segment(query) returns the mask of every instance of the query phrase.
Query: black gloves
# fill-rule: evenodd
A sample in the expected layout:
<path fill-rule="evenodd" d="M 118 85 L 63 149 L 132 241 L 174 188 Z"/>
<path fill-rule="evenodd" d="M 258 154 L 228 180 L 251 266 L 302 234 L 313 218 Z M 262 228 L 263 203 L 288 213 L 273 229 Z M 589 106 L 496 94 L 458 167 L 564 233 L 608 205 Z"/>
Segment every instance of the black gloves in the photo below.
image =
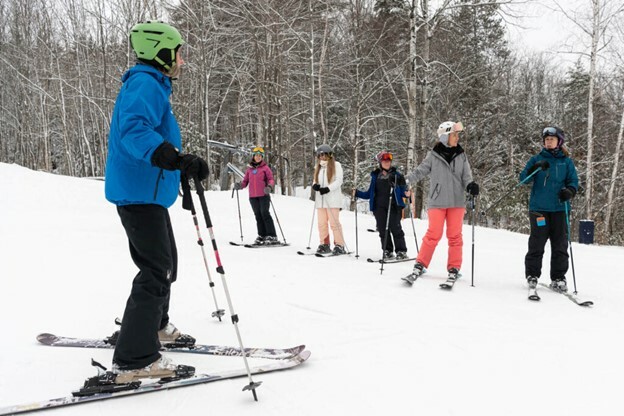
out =
<path fill-rule="evenodd" d="M 479 195 L 480 189 L 478 184 L 474 182 L 472 182 L 468 184 L 466 189 L 468 193 L 472 195 L 472 196 L 476 196 Z"/>
<path fill-rule="evenodd" d="M 237 182 L 235 182 L 234 185 L 234 189 L 237 190 L 241 190 L 242 188 L 241 183 Z"/>
<path fill-rule="evenodd" d="M 312 187 L 313 190 L 315 191 L 319 191 L 321 188 L 319 184 L 314 184 Z"/>
<path fill-rule="evenodd" d="M 319 193 L 322 195 L 326 194 L 330 192 L 330 189 L 328 187 L 324 187 L 319 189 Z"/>
<path fill-rule="evenodd" d="M 567 201 L 571 199 L 575 196 L 576 192 L 575 188 L 570 187 L 566 187 L 566 188 L 561 189 L 558 194 L 559 199 L 563 202 Z"/>
<path fill-rule="evenodd" d="M 530 175 L 538 169 L 544 170 L 548 169 L 550 165 L 548 161 L 546 160 L 539 160 L 530 168 L 529 169 L 527 173 Z"/>
<path fill-rule="evenodd" d="M 264 188 L 264 194 L 266 195 L 270 194 L 273 190 L 273 187 L 269 185 Z"/>
<path fill-rule="evenodd" d="M 200 157 L 192 154 L 181 155 L 177 149 L 170 143 L 165 141 L 161 145 L 157 147 L 153 153 L 151 160 L 152 165 L 167 170 L 180 170 L 188 179 L 197 177 L 200 181 L 208 177 L 209 171 L 206 161 Z"/>

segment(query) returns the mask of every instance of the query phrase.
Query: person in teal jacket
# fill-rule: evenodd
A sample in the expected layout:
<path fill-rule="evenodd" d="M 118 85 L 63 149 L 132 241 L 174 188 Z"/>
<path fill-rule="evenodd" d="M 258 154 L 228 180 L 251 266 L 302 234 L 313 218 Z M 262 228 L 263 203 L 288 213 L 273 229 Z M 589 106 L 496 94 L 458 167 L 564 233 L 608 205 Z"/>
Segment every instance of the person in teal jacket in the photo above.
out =
<path fill-rule="evenodd" d="M 568 226 L 566 212 L 569 207 L 569 201 L 576 195 L 578 187 L 578 178 L 575 166 L 564 145 L 565 139 L 564 131 L 557 127 L 547 127 L 542 131 L 543 149 L 529 160 L 520 175 L 520 180 L 524 181 L 533 174 L 528 183 L 532 184 L 529 206 L 529 213 L 531 230 L 528 245 L 528 251 L 525 257 L 525 275 L 530 288 L 535 288 L 541 275 L 542 261 L 546 241 L 550 239 L 551 253 L 550 275 L 552 288 L 561 291 L 567 291 L 567 284 L 565 276 L 568 269 Z"/>
<path fill-rule="evenodd" d="M 122 75 L 122 85 L 115 104 L 110 127 L 105 183 L 105 193 L 107 200 L 115 204 L 129 242 L 131 256 L 139 271 L 134 279 L 123 317 L 120 331 L 114 336 L 115 342 L 112 371 L 116 373 L 115 384 L 125 384 L 144 378 L 184 377 L 194 374 L 194 367 L 173 364 L 159 352 L 164 345 L 193 346 L 195 339 L 180 332 L 169 320 L 170 286 L 177 278 L 177 251 L 168 209 L 177 198 L 181 175 L 184 180 L 195 178 L 202 180 L 208 176 L 208 166 L 203 159 L 195 155 L 181 153 L 181 134 L 169 100 L 172 90 L 172 80 L 177 77 L 184 62 L 179 48 L 185 43 L 177 29 L 163 22 L 148 22 L 134 25 L 130 33 L 130 42 L 139 62 Z"/>

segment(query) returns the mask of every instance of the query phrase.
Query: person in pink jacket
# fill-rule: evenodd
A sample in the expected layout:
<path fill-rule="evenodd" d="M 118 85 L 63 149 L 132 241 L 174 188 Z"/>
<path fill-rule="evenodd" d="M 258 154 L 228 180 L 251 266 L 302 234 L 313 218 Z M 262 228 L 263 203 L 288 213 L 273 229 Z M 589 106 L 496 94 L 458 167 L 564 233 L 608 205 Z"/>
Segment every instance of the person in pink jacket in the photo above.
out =
<path fill-rule="evenodd" d="M 258 236 L 253 244 L 264 245 L 279 244 L 276 234 L 274 223 L 270 213 L 270 207 L 271 203 L 270 196 L 275 184 L 273 175 L 271 170 L 264 160 L 265 152 L 263 147 L 256 147 L 252 150 L 253 155 L 242 182 L 235 184 L 235 189 L 243 189 L 249 186 L 249 198 L 256 220 Z"/>

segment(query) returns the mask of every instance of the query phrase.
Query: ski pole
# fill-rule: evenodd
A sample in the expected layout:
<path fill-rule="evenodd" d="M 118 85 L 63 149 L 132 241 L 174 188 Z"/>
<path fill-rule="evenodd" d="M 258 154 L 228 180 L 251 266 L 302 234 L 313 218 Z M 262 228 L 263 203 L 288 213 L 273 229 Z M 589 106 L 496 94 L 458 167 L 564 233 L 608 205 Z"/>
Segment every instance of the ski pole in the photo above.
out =
<path fill-rule="evenodd" d="M 286 244 L 286 240 L 280 223 L 278 216 L 274 207 L 274 205 L 269 195 L 269 200 L 275 216 L 281 233 L 284 244 Z"/>
<path fill-rule="evenodd" d="M 314 221 L 316 210 L 315 204 L 313 207 L 313 213 L 310 228 L 309 239 L 307 249 L 311 249 L 310 245 L 312 236 L 312 232 Z"/>
<path fill-rule="evenodd" d="M 482 211 L 481 210 L 481 215 L 486 216 L 488 211 L 489 211 L 496 206 L 501 202 L 508 196 L 517 188 L 521 185 L 525 183 L 537 173 L 542 169 L 537 169 L 529 175 L 523 180 L 518 183 L 511 189 L 492 204 L 486 209 Z"/>
<path fill-rule="evenodd" d="M 239 319 L 237 314 L 235 313 L 225 277 L 225 272 L 220 257 L 214 233 L 213 228 L 204 194 L 204 189 L 200 181 L 196 176 L 194 179 L 196 190 L 199 197 L 206 224 L 211 240 L 217 265 L 216 271 L 220 273 L 229 308 L 232 322 L 235 328 L 236 333 L 241 351 L 245 351 L 238 326 Z M 254 382 L 251 373 L 246 354 L 242 354 L 247 372 L 249 384 L 244 387 L 242 391 L 251 390 L 255 401 L 258 401 L 256 390 L 261 384 L 263 382 Z"/>
<path fill-rule="evenodd" d="M 356 259 L 359 258 L 359 252 L 358 233 L 358 211 L 357 198 L 354 197 L 353 201 L 355 202 L 355 233 L 356 249 L 356 253 L 355 255 Z"/>
<path fill-rule="evenodd" d="M 472 251 L 471 274 L 471 286 L 474 287 L 474 271 L 475 249 L 475 223 L 474 219 L 475 205 L 475 196 L 471 194 L 470 203 L 471 212 L 472 234 Z"/>
<path fill-rule="evenodd" d="M 387 244 L 389 233 L 389 223 L 392 206 L 392 199 L 395 187 L 390 187 L 390 192 L 388 204 L 388 212 L 386 218 L 386 223 L 382 251 L 382 259 L 380 271 L 380 275 L 383 274 L 384 268 L 385 259 L 385 255 Z M 395 185 L 396 187 L 396 176 L 395 178 Z"/>
<path fill-rule="evenodd" d="M 574 295 L 578 294 L 577 289 L 575 274 L 575 270 L 574 263 L 572 246 L 571 237 L 570 223 L 569 218 L 569 201 L 565 201 L 564 206 L 565 206 L 565 210 L 567 229 L 567 235 L 568 243 L 570 251 L 570 256 L 572 269 L 574 288 Z"/>
<path fill-rule="evenodd" d="M 239 193 L 235 186 L 233 189 L 232 194 L 232 198 L 234 194 L 234 192 L 236 193 L 237 205 L 238 212 L 239 224 L 241 242 L 242 244 L 244 236 L 243 238 L 242 222 L 240 206 L 239 197 Z"/>
<path fill-rule="evenodd" d="M 221 318 L 225 313 L 224 309 L 219 309 L 214 287 L 215 285 L 211 276 L 207 258 L 204 247 L 204 243 L 202 238 L 196 213 L 192 198 L 190 186 L 188 180 L 183 176 L 181 183 L 183 191 L 183 209 L 190 210 L 191 212 L 197 235 L 197 244 L 200 246 L 203 258 L 204 265 L 206 270 L 216 310 L 210 315 L 213 317 L 217 317 L 221 323 Z"/>
<path fill-rule="evenodd" d="M 419 247 L 416 234 L 414 222 L 413 216 L 414 218 L 414 213 L 412 209 L 413 206 L 412 203 L 411 193 L 409 198 L 410 208 L 410 215 L 411 223 L 417 251 L 417 254 L 419 254 Z"/>

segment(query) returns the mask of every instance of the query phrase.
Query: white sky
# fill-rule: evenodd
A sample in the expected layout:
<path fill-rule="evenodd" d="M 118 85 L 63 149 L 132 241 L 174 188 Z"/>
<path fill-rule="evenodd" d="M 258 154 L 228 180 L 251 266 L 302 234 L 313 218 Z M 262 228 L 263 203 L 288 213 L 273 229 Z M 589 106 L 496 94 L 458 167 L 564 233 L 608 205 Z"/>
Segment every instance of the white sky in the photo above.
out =
<path fill-rule="evenodd" d="M 577 61 L 579 57 L 579 52 L 585 53 L 589 52 L 590 38 L 581 29 L 561 12 L 553 0 L 535 0 L 516 5 L 506 7 L 519 17 L 515 18 L 507 18 L 509 23 L 507 26 L 512 49 L 526 54 L 537 53 L 544 53 L 563 64 L 568 65 Z M 580 22 L 587 22 L 591 11 L 591 0 L 559 0 L 558 2 L 570 16 L 575 16 Z"/>

